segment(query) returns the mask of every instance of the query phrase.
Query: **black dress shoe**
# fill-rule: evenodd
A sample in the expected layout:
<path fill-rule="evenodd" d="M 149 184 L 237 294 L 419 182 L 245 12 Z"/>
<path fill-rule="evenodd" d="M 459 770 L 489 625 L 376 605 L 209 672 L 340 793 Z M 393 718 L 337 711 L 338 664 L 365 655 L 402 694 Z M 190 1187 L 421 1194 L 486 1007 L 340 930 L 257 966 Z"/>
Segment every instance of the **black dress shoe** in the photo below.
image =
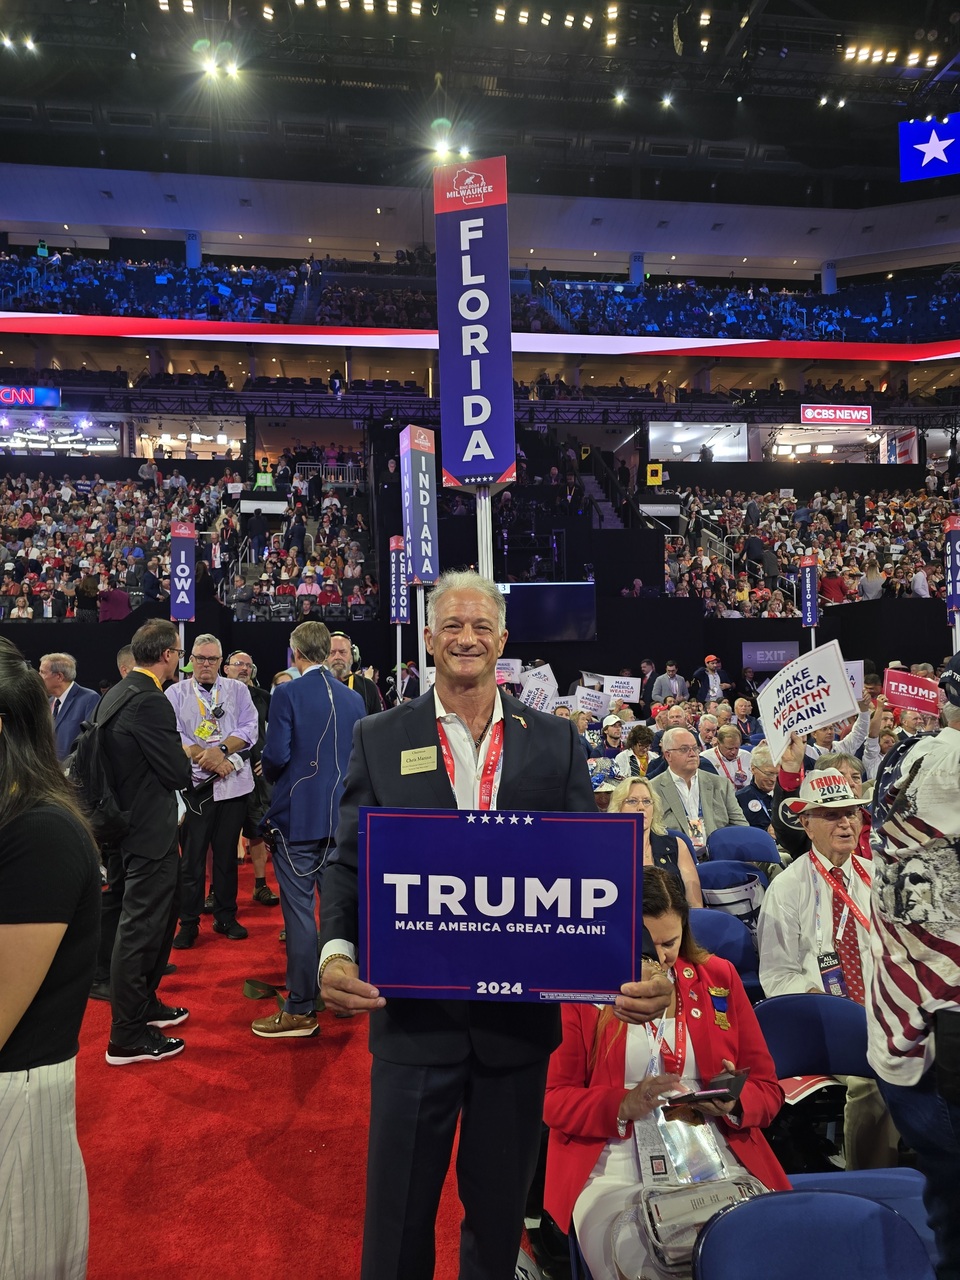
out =
<path fill-rule="evenodd" d="M 176 936 L 171 944 L 173 949 L 184 950 L 189 949 L 193 947 L 197 939 L 199 931 L 198 926 L 194 925 L 181 925 Z"/>
<path fill-rule="evenodd" d="M 167 963 L 163 970 L 163 976 L 169 976 L 177 972 L 177 966 L 171 963 Z"/>
<path fill-rule="evenodd" d="M 166 1036 L 156 1029 L 148 1026 L 143 1036 L 136 1044 L 129 1046 L 119 1046 L 110 1041 L 106 1053 L 106 1062 L 110 1065 L 125 1065 L 140 1062 L 157 1062 L 176 1055 L 183 1051 L 185 1044 L 182 1039 Z"/>
<path fill-rule="evenodd" d="M 235 919 L 227 921 L 215 921 L 213 925 L 213 931 L 226 937 L 231 940 L 240 940 L 248 938 L 248 932 L 246 928 L 238 923 Z"/>
<path fill-rule="evenodd" d="M 100 982 L 92 982 L 88 998 L 100 1001 L 110 1002 L 111 998 L 111 989 L 108 981 Z"/>
<path fill-rule="evenodd" d="M 205 898 L 202 910 L 204 914 L 212 914 L 214 909 L 214 894 L 212 889 Z"/>

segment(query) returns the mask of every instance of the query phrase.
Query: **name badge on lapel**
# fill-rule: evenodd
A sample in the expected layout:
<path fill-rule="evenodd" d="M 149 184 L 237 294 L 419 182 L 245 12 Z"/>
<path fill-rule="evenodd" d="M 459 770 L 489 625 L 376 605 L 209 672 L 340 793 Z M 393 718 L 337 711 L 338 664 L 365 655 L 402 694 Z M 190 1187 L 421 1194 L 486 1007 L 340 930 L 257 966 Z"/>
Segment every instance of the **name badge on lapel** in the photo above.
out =
<path fill-rule="evenodd" d="M 437 746 L 430 746 L 401 751 L 400 767 L 401 775 L 409 775 L 437 771 Z"/>

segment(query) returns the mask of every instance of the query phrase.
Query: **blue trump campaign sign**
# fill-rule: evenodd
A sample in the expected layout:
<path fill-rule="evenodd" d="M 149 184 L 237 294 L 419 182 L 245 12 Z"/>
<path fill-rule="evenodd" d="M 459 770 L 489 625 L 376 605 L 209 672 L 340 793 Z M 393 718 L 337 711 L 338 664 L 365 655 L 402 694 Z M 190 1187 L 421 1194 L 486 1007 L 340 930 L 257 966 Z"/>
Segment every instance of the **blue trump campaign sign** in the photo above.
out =
<path fill-rule="evenodd" d="M 624 982 L 639 980 L 642 919 L 642 821 L 633 815 L 361 808 L 359 822 L 359 975 L 387 996 L 479 1000 L 613 1002 Z"/>
<path fill-rule="evenodd" d="M 960 112 L 938 119 L 905 121 L 899 124 L 900 165 L 900 178 L 902 182 L 941 177 L 960 173 Z"/>

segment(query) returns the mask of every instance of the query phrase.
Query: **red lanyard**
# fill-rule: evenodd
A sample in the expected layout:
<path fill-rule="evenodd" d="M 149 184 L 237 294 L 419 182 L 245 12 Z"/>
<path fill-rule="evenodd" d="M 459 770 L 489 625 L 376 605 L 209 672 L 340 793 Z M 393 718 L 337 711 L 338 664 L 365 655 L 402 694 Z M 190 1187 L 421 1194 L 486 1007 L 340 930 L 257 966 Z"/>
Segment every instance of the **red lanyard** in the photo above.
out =
<path fill-rule="evenodd" d="M 664 1073 L 682 1076 L 685 1060 L 686 1038 L 686 1025 L 683 1016 L 681 992 L 679 986 L 675 985 L 676 1000 L 675 1023 L 675 1044 L 673 1052 L 669 1049 L 661 1034 L 658 1038 L 660 1042 L 658 1048 L 663 1066 Z"/>
<path fill-rule="evenodd" d="M 725 760 L 715 747 L 713 751 L 715 758 L 720 765 L 728 780 L 733 784 L 733 778 L 727 768 Z"/>
<path fill-rule="evenodd" d="M 856 904 L 839 879 L 827 873 L 822 866 L 818 858 L 811 852 L 811 856 L 814 866 L 826 883 L 830 885 L 832 892 L 838 896 L 864 930 L 869 932 L 871 927 L 868 919 Z M 864 884 L 869 888 L 871 883 L 869 877 L 855 856 L 851 855 L 850 860 L 854 870 Z"/>
<path fill-rule="evenodd" d="M 492 803 L 494 781 L 499 768 L 503 742 L 503 723 L 502 719 L 495 723 L 491 729 L 486 758 L 481 775 L 478 808 L 482 810 L 490 810 Z M 443 759 L 450 784 L 455 792 L 456 765 L 443 724 L 438 719 L 437 728 Z"/>

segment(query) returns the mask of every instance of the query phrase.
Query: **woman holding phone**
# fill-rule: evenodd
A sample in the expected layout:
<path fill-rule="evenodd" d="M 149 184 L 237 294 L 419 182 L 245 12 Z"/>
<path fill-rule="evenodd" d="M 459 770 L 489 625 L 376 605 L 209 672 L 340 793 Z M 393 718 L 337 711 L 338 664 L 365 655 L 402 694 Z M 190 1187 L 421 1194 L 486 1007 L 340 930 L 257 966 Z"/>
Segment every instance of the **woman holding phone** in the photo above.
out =
<path fill-rule="evenodd" d="M 621 1214 L 636 1204 L 645 1186 L 669 1187 L 710 1179 L 752 1176 L 768 1190 L 790 1189 L 788 1180 L 761 1132 L 779 1112 L 784 1097 L 754 1013 L 733 965 L 698 946 L 689 928 L 689 910 L 681 879 L 658 868 L 644 867 L 643 921 L 657 957 L 649 963 L 669 973 L 674 989 L 670 1004 L 658 1022 L 627 1026 L 614 1019 L 610 1006 L 563 1005 L 563 1042 L 550 1061 L 544 1116 L 550 1129 L 544 1205 L 564 1232 L 574 1223 L 580 1246 L 594 1280 L 618 1280 L 612 1227 Z M 690 1105 L 664 1107 L 669 1095 L 706 1088 L 716 1076 L 747 1072 L 746 1079 L 734 1082 L 735 1098 L 727 1101 L 691 1101 Z"/>

